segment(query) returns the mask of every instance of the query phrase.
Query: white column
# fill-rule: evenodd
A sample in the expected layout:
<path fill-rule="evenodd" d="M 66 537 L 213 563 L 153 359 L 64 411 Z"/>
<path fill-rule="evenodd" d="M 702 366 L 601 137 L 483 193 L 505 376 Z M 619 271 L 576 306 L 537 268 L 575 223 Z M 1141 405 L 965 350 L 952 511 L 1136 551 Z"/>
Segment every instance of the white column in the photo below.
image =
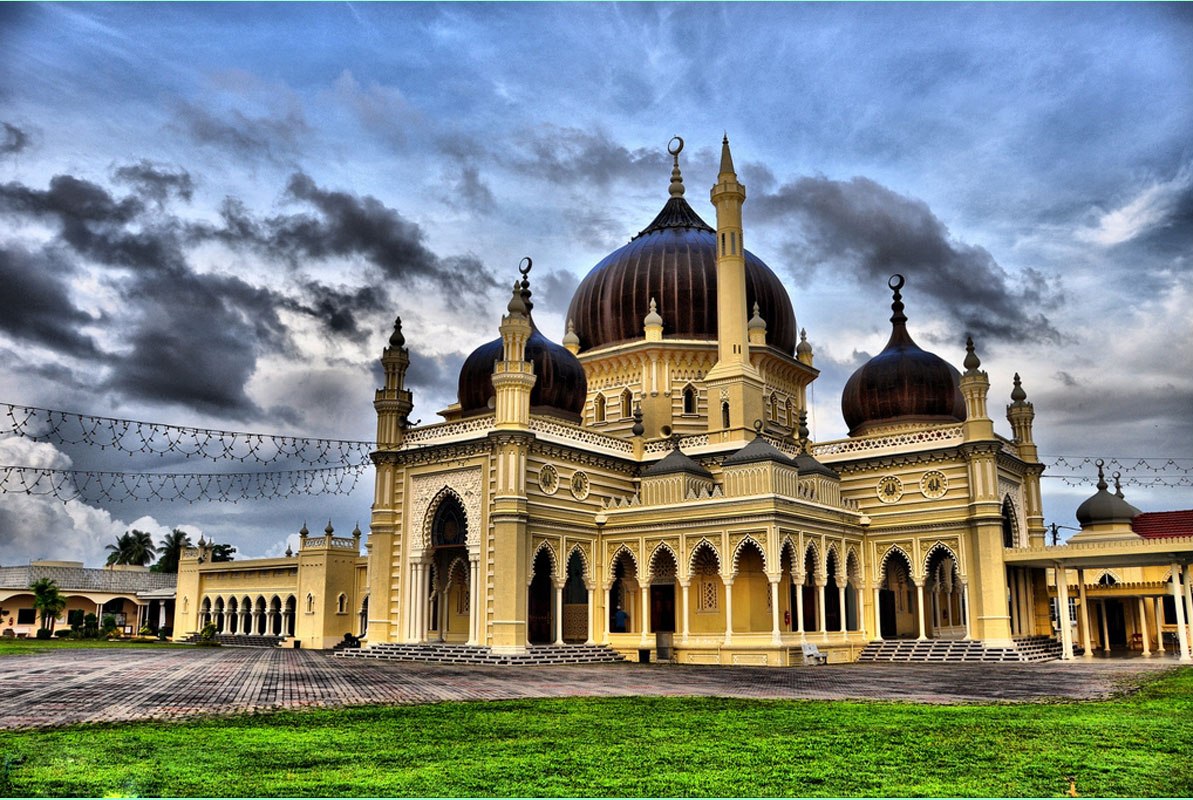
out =
<path fill-rule="evenodd" d="M 806 634 L 804 622 L 804 583 L 802 579 L 796 588 L 797 622 L 797 630 L 802 640 Z"/>
<path fill-rule="evenodd" d="M 726 604 L 726 621 L 724 643 L 725 646 L 729 646 L 732 642 L 732 592 L 733 580 L 724 581 Z"/>
<path fill-rule="evenodd" d="M 1084 570 L 1078 569 L 1078 574 L 1080 613 L 1080 619 L 1082 638 L 1082 646 L 1084 650 L 1083 658 L 1092 659 L 1093 655 L 1091 646 L 1092 640 L 1090 634 L 1090 626 L 1087 597 L 1084 575 Z"/>
<path fill-rule="evenodd" d="M 1155 611 L 1157 642 L 1157 653 L 1162 656 L 1165 652 L 1163 638 L 1163 597 L 1156 597 L 1154 605 Z"/>
<path fill-rule="evenodd" d="M 690 581 L 681 582 L 682 612 L 682 625 L 681 642 L 687 643 L 689 634 L 690 624 L 690 614 L 689 591 Z"/>
<path fill-rule="evenodd" d="M 563 645 L 563 593 L 564 585 L 558 582 L 555 586 L 555 617 L 554 621 L 555 625 L 555 645 Z"/>
<path fill-rule="evenodd" d="M 846 622 L 847 618 L 846 607 L 846 594 L 845 583 L 838 583 L 839 604 L 840 614 L 840 621 L 839 632 L 844 633 L 848 630 Z"/>
<path fill-rule="evenodd" d="M 405 605 L 406 642 L 415 642 L 417 599 L 418 594 L 417 587 L 418 566 L 416 562 L 410 562 L 408 569 L 409 576 L 405 586 L 408 601 Z"/>
<path fill-rule="evenodd" d="M 1146 618 L 1146 604 L 1144 598 L 1140 595 L 1138 603 L 1138 609 L 1140 624 L 1140 628 L 1142 643 L 1142 656 L 1149 657 L 1151 652 L 1150 647 L 1148 629 Z"/>
<path fill-rule="evenodd" d="M 479 559 L 469 558 L 469 632 L 467 644 L 473 646 L 478 644 L 479 620 L 479 577 L 478 573 Z"/>
<path fill-rule="evenodd" d="M 917 598 L 917 610 L 919 633 L 918 640 L 926 640 L 924 605 L 923 582 L 916 582 Z"/>
<path fill-rule="evenodd" d="M 1186 627 L 1186 619 L 1182 594 L 1182 588 L 1180 584 L 1180 565 L 1174 561 L 1171 566 L 1171 589 L 1174 601 L 1176 616 L 1176 622 L 1178 637 L 1178 654 L 1180 662 L 1187 662 L 1191 661 L 1189 649 L 1189 639 Z"/>
<path fill-rule="evenodd" d="M 779 586 L 780 576 L 775 576 L 770 579 L 770 588 L 772 612 L 772 643 L 777 645 L 781 643 L 779 607 Z"/>
<path fill-rule="evenodd" d="M 962 582 L 962 596 L 961 600 L 962 606 L 962 613 L 966 630 L 964 638 L 968 640 L 973 638 L 970 616 L 968 582 Z"/>
<path fill-rule="evenodd" d="M 826 600 L 826 591 L 827 579 L 826 581 L 817 583 L 818 597 L 818 630 L 822 635 L 823 640 L 827 640 L 826 607 L 825 598 Z"/>
<path fill-rule="evenodd" d="M 1190 568 L 1187 563 L 1182 570 L 1182 578 L 1185 590 L 1186 610 L 1186 618 L 1187 634 L 1190 642 L 1189 647 L 1193 650 L 1193 583 L 1190 579 Z"/>
<path fill-rule="evenodd" d="M 649 584 L 643 584 L 640 589 L 641 607 L 640 612 L 641 628 L 640 643 L 643 648 L 649 645 L 649 631 L 650 625 L 649 610 Z"/>
<path fill-rule="evenodd" d="M 437 594 L 438 600 L 437 617 L 438 639 L 446 642 L 447 624 L 449 618 L 448 597 L 448 592 L 446 588 L 438 591 Z"/>
<path fill-rule="evenodd" d="M 1072 660 L 1074 656 L 1072 647 L 1071 628 L 1071 622 L 1069 614 L 1067 569 L 1059 565 L 1055 568 L 1058 593 L 1058 624 L 1060 629 L 1062 644 L 1062 660 Z"/>
<path fill-rule="evenodd" d="M 1111 650 L 1109 641 L 1108 630 L 1107 600 L 1103 599 L 1100 603 L 1101 615 L 1101 630 L 1103 650 L 1106 654 Z"/>
<path fill-rule="evenodd" d="M 587 634 L 585 644 L 589 645 L 594 644 L 594 622 L 595 614 L 594 607 L 595 593 L 590 582 L 585 581 L 585 586 L 587 594 Z"/>
<path fill-rule="evenodd" d="M 874 601 L 873 614 L 874 616 L 874 640 L 882 641 L 880 608 L 881 588 L 877 586 L 873 589 Z"/>

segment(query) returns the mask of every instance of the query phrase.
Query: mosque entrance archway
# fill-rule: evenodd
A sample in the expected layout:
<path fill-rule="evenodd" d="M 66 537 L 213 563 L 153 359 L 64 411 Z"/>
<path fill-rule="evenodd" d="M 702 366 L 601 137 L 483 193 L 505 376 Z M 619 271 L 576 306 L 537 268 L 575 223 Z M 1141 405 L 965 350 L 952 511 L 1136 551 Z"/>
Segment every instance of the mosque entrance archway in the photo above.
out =
<path fill-rule="evenodd" d="M 910 565 L 905 556 L 898 550 L 888 557 L 883 570 L 883 577 L 879 593 L 879 614 L 881 635 L 883 639 L 916 638 L 918 634 L 918 621 L 916 603 L 916 588 L 911 579 Z"/>
<path fill-rule="evenodd" d="M 461 500 L 452 491 L 445 491 L 435 509 L 430 532 L 430 562 L 428 578 L 430 584 L 427 599 L 428 617 L 426 627 L 428 633 L 433 632 L 438 640 L 462 643 L 469 639 L 471 591 L 467 544 L 467 519 Z"/>
<path fill-rule="evenodd" d="M 563 592 L 563 639 L 565 643 L 578 644 L 588 640 L 589 593 L 585 580 L 583 558 L 578 550 L 573 550 L 567 561 L 567 575 Z"/>
<path fill-rule="evenodd" d="M 552 596 L 553 592 L 552 571 L 552 560 L 547 550 L 543 548 L 538 551 L 533 562 L 533 576 L 530 584 L 528 601 L 527 636 L 530 644 L 549 644 L 553 641 L 552 634 Z"/>
<path fill-rule="evenodd" d="M 837 591 L 838 582 L 844 583 L 844 578 L 839 567 L 837 554 L 836 550 L 830 550 L 828 555 L 826 572 L 827 580 L 827 590 L 824 596 L 825 602 L 825 611 L 826 631 L 837 631 L 842 629 L 841 622 L 842 609 L 840 600 L 842 595 Z"/>
<path fill-rule="evenodd" d="M 675 588 L 673 583 L 665 585 L 651 585 L 650 599 L 651 605 L 650 618 L 652 632 L 675 632 Z"/>
<path fill-rule="evenodd" d="M 1125 616 L 1122 600 L 1112 598 L 1101 601 L 1102 612 L 1104 616 L 1105 628 L 1107 635 L 1107 640 L 1110 647 L 1127 648 L 1127 633 Z"/>

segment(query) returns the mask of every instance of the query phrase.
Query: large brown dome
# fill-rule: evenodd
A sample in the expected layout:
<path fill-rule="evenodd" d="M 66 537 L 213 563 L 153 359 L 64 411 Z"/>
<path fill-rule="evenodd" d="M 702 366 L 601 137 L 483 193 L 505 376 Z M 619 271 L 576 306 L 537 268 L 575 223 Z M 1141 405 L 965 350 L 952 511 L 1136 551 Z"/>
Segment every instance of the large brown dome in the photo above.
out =
<path fill-rule="evenodd" d="M 630 242 L 601 260 L 583 280 L 574 295 L 568 311 L 583 350 L 644 337 L 643 319 L 649 312 L 650 299 L 655 298 L 664 323 L 664 337 L 713 340 L 717 338 L 716 234 L 679 195 L 671 197 L 653 222 Z M 797 325 L 790 299 L 779 279 L 762 260 L 746 250 L 746 310 L 757 303 L 767 326 L 767 343 L 790 355 L 795 352 Z"/>
<path fill-rule="evenodd" d="M 903 276 L 895 276 L 890 283 L 894 293 L 891 337 L 883 350 L 855 372 L 847 382 L 842 395 L 842 411 L 851 435 L 859 434 L 879 423 L 906 421 L 964 421 L 966 417 L 965 401 L 959 387 L 960 371 L 939 357 L 918 347 L 908 333 L 899 290 L 903 284 Z"/>

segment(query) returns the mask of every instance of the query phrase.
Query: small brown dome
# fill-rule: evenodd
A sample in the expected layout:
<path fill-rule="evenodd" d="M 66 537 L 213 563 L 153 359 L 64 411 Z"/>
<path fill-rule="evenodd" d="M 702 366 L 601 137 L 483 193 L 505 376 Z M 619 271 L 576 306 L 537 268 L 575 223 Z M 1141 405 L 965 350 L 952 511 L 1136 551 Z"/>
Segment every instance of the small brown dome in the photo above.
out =
<path fill-rule="evenodd" d="M 567 317 L 573 320 L 582 350 L 642 338 L 644 317 L 650 313 L 650 301 L 654 297 L 663 320 L 665 338 L 716 340 L 718 334 L 716 232 L 699 217 L 682 196 L 672 196 L 648 228 L 598 263 L 582 281 L 570 304 Z M 767 326 L 767 343 L 788 354 L 794 354 L 797 329 L 792 303 L 780 280 L 763 261 L 746 250 L 746 309 L 758 306 Z"/>
<path fill-rule="evenodd" d="M 894 294 L 891 337 L 883 350 L 855 372 L 847 382 L 842 395 L 842 411 L 851 435 L 858 435 L 877 424 L 900 421 L 964 421 L 966 417 L 965 403 L 959 387 L 960 375 L 957 369 L 939 357 L 918 347 L 908 333 L 899 290 L 903 285 L 903 276 L 896 275 L 890 281 Z"/>
<path fill-rule="evenodd" d="M 1097 492 L 1086 500 L 1077 508 L 1075 516 L 1082 528 L 1098 524 L 1130 524 L 1133 519 L 1141 513 L 1139 509 L 1126 502 L 1121 493 L 1121 488 L 1115 493 L 1110 493 L 1103 472 L 1103 461 L 1097 460 L 1098 474 Z"/>
<path fill-rule="evenodd" d="M 586 401 L 587 383 L 582 365 L 568 350 L 548 339 L 537 330 L 531 317 L 532 332 L 525 345 L 525 360 L 532 362 L 536 380 L 531 392 L 531 411 L 560 414 L 578 420 Z M 461 369 L 458 385 L 458 400 L 464 415 L 490 411 L 489 400 L 496 395 L 491 380 L 495 365 L 503 356 L 503 342 L 500 337 L 480 346 L 469 355 Z"/>

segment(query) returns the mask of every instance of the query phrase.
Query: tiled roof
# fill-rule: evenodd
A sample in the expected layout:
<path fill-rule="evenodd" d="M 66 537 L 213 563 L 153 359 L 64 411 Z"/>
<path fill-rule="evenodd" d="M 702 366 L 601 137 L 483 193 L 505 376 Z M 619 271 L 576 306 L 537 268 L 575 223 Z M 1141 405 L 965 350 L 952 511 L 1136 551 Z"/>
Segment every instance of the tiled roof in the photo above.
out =
<path fill-rule="evenodd" d="M 62 591 L 95 591 L 128 593 L 175 588 L 177 579 L 175 574 L 76 567 L 26 566 L 0 567 L 0 588 L 13 589 L 28 588 L 31 583 L 42 578 L 51 578 Z"/>
<path fill-rule="evenodd" d="M 1193 510 L 1183 510 L 1179 511 L 1155 512 L 1146 512 L 1138 514 L 1132 521 L 1132 529 L 1140 536 L 1146 538 L 1154 538 L 1188 536 L 1193 536 Z"/>

